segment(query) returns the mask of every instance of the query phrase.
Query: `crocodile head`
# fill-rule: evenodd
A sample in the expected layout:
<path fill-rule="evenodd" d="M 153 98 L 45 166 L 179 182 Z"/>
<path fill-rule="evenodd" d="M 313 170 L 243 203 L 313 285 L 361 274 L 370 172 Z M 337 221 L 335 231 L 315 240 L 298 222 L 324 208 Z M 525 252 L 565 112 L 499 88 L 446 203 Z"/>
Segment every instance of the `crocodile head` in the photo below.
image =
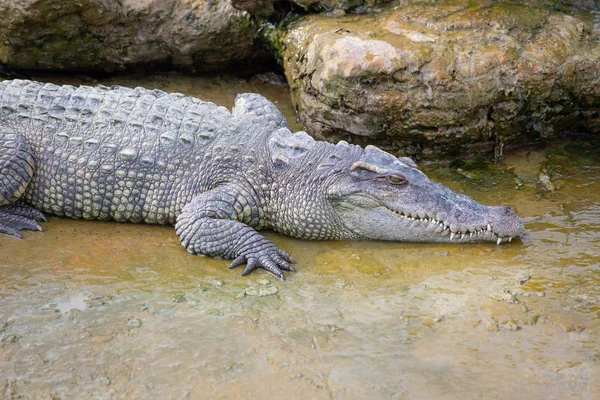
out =
<path fill-rule="evenodd" d="M 457 193 L 448 188 L 429 179 L 410 158 L 398 158 L 373 146 L 367 146 L 352 163 L 348 163 L 336 180 L 327 187 L 327 196 L 335 211 L 345 228 L 361 238 L 383 240 L 425 242 L 478 242 L 487 241 L 501 243 L 521 235 L 524 231 L 523 222 L 509 207 L 493 206 L 485 206 L 477 202 L 470 197 Z"/>
<path fill-rule="evenodd" d="M 478 242 L 487 241 L 499 243 L 519 236 L 524 232 L 523 223 L 509 207 L 488 207 L 431 180 L 408 158 L 398 158 L 373 146 L 361 147 L 342 142 L 335 145 L 316 141 L 303 132 L 294 134 L 284 128 L 272 135 L 269 142 L 269 150 L 274 168 L 273 180 L 274 184 L 271 221 L 274 229 L 293 236 L 314 239 L 366 239 L 421 242 Z"/>

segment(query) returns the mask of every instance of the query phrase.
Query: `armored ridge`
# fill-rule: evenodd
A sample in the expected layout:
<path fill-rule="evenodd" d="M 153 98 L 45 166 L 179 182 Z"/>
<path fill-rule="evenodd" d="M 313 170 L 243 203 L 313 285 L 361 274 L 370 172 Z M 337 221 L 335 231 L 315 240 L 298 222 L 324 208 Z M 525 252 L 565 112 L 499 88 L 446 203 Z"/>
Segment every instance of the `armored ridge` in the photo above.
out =
<path fill-rule="evenodd" d="M 23 199 L 28 203 L 45 212 L 77 218 L 156 223 L 173 223 L 181 208 L 191 200 L 191 196 L 207 189 L 208 175 L 204 182 L 191 172 L 207 154 L 219 150 L 218 142 L 212 149 L 209 145 L 217 135 L 226 136 L 227 123 L 232 117 L 226 109 L 188 97 L 141 89 L 60 86 L 24 81 L 7 81 L 0 86 L 1 99 L 0 118 L 3 122 L 5 134 L 17 133 L 26 140 L 38 168 Z"/>
<path fill-rule="evenodd" d="M 296 237 L 310 239 L 367 239 L 419 241 L 504 242 L 522 234 L 524 225 L 508 207 L 486 207 L 428 179 L 410 159 L 395 157 L 372 146 L 365 149 L 342 142 L 335 145 L 314 140 L 304 132 L 291 133 L 283 116 L 272 103 L 256 93 L 239 95 L 232 111 L 194 98 L 139 88 L 59 86 L 22 80 L 0 82 L 0 232 L 21 238 L 20 230 L 42 230 L 36 222 L 44 219 L 42 212 L 75 218 L 174 224 L 184 246 L 190 253 L 232 259 L 232 267 L 246 263 L 245 275 L 256 268 L 262 268 L 283 279 L 283 271 L 293 271 L 291 257 L 259 234 L 257 230 L 268 228 Z"/>

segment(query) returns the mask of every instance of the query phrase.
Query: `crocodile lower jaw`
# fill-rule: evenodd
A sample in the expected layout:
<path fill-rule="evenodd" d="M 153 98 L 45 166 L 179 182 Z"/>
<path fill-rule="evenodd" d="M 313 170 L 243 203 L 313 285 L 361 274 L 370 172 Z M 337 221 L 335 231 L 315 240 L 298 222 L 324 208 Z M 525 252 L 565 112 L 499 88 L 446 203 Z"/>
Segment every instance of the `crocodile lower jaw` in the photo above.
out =
<path fill-rule="evenodd" d="M 485 226 L 473 227 L 465 231 L 457 230 L 452 230 L 450 223 L 430 217 L 425 217 L 423 218 L 404 213 L 387 207 L 385 208 L 409 222 L 414 222 L 422 224 L 422 229 L 425 230 L 431 227 L 431 225 L 436 225 L 437 227 L 431 234 L 438 234 L 442 237 L 449 236 L 450 241 L 455 240 L 460 241 L 466 239 L 480 239 L 488 241 L 495 241 L 499 246 L 503 241 L 507 242 L 511 242 L 514 236 L 500 236 L 493 232 L 493 227 L 489 223 Z"/>

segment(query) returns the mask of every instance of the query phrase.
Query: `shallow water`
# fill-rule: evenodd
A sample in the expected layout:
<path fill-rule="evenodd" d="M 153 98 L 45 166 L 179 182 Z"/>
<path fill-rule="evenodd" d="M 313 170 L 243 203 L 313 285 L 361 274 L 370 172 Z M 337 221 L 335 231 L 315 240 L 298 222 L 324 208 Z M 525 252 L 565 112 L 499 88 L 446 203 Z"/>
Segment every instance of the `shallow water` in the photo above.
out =
<path fill-rule="evenodd" d="M 43 225 L 45 233 L 26 233 L 23 241 L 0 236 L 0 398 L 63 399 L 155 398 L 159 399 L 202 398 L 225 399 L 279 398 L 308 399 L 498 399 L 503 398 L 600 399 L 600 158 L 588 142 L 578 141 L 511 153 L 499 167 L 483 163 L 474 171 L 468 163 L 459 170 L 427 165 L 424 170 L 439 181 L 486 204 L 511 205 L 526 221 L 527 234 L 522 240 L 503 245 L 415 244 L 369 242 L 308 242 L 266 233 L 267 237 L 296 257 L 298 273 L 281 282 L 261 271 L 241 278 L 241 270 L 227 270 L 228 262 L 187 255 L 171 227 L 81 221 L 53 218 Z M 190 94 L 231 107 L 236 92 L 259 91 L 275 101 L 290 119 L 294 117 L 284 86 L 267 84 L 264 79 L 206 78 L 160 75 L 148 78 L 117 78 L 100 83 L 153 87 Z M 535 188 L 540 170 L 545 169 L 558 189 L 549 194 Z M 52 77 L 55 82 L 66 83 L 66 78 Z"/>

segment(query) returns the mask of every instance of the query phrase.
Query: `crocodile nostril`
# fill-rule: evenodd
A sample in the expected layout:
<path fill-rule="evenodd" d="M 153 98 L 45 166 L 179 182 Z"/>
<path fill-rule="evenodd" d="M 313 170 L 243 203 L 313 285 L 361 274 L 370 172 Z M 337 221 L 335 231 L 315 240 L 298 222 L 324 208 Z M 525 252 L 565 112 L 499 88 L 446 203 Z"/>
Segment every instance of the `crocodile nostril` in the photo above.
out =
<path fill-rule="evenodd" d="M 510 207 L 506 206 L 505 208 L 504 206 L 504 214 L 507 215 L 511 213 L 512 213 L 512 209 Z"/>

